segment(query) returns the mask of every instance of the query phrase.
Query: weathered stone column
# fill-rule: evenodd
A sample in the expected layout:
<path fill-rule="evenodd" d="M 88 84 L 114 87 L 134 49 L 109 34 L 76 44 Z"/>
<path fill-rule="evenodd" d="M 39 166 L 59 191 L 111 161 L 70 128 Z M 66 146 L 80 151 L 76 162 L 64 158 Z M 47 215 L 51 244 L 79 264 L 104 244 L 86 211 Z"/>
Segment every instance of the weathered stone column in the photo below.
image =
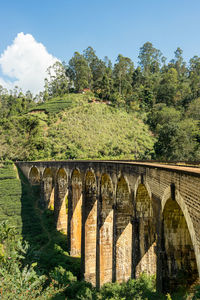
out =
<path fill-rule="evenodd" d="M 56 226 L 57 230 L 61 231 L 66 234 L 67 232 L 67 220 L 68 204 L 66 200 L 67 200 L 68 185 L 67 182 L 67 175 L 64 169 L 59 169 L 59 170 L 56 177 L 55 190 L 55 202 L 54 207 Z"/>
<path fill-rule="evenodd" d="M 46 209 L 49 208 L 50 203 L 52 198 L 53 192 L 53 174 L 51 169 L 50 168 L 46 168 L 43 174 L 43 176 L 41 182 L 41 206 Z"/>
<path fill-rule="evenodd" d="M 132 224 L 133 206 L 131 202 L 129 188 L 125 179 L 122 175 L 118 181 L 116 197 L 116 222 L 115 227 L 116 227 L 115 231 L 116 235 L 115 240 L 116 244 L 115 248 L 116 254 L 115 253 L 116 261 L 116 281 L 121 282 L 126 281 L 131 278 L 132 270 Z"/>
<path fill-rule="evenodd" d="M 100 200 L 101 198 L 100 213 L 100 286 L 108 282 L 112 282 L 113 255 L 113 203 L 114 205 L 113 196 L 113 187 L 112 182 L 110 178 L 107 174 L 103 174 L 101 178 L 101 195 Z"/>
<path fill-rule="evenodd" d="M 84 239 L 85 247 L 84 255 L 85 269 L 85 280 L 92 283 L 95 287 L 96 283 L 96 252 L 97 246 L 96 248 L 97 238 L 97 185 L 95 176 L 93 171 L 89 170 L 91 171 L 87 171 L 85 178 L 85 182 L 84 205 L 84 231 L 85 235 Z"/>
<path fill-rule="evenodd" d="M 135 205 L 136 206 L 135 211 L 135 216 L 136 220 L 135 225 L 137 224 L 137 236 L 134 238 L 138 240 L 137 244 L 138 248 L 135 249 L 137 253 L 136 258 L 137 263 L 136 268 L 136 277 L 137 277 L 144 272 L 150 275 L 156 275 L 156 236 L 155 221 L 156 219 L 153 213 L 153 209 L 152 200 L 150 197 L 144 184 L 139 184 L 137 191 Z"/>
<path fill-rule="evenodd" d="M 81 255 L 81 235 L 82 227 L 81 229 L 82 223 L 82 184 L 81 175 L 79 171 L 78 170 L 74 170 L 72 176 L 72 207 L 71 228 L 71 237 L 70 242 L 71 240 L 70 253 L 71 255 L 80 257 Z"/>

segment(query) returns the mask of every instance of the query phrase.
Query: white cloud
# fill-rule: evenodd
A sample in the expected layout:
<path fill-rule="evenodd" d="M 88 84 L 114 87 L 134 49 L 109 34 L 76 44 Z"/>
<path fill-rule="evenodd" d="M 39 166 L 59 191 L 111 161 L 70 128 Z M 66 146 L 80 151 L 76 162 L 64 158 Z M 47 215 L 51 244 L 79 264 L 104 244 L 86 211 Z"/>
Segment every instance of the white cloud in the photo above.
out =
<path fill-rule="evenodd" d="M 9 80 L 4 80 L 4 79 L 0 77 L 0 85 L 9 90 L 14 88 L 13 87 L 12 81 L 11 83 Z"/>
<path fill-rule="evenodd" d="M 31 34 L 19 33 L 14 40 L 12 45 L 8 47 L 0 57 L 0 65 L 2 73 L 6 77 L 0 77 L 0 85 L 8 89 L 13 88 L 17 86 L 24 91 L 30 90 L 32 93 L 36 94 L 43 90 L 44 86 L 44 79 L 47 75 L 46 71 L 48 67 L 54 64 L 58 59 L 49 54 L 46 49 L 42 43 L 38 43 Z"/>

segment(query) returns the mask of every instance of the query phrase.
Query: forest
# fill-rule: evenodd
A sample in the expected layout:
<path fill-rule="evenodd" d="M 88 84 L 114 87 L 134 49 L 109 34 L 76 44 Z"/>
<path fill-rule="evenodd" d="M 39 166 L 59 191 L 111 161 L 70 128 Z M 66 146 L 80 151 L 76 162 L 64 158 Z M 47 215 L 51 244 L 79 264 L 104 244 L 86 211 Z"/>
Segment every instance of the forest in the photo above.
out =
<path fill-rule="evenodd" d="M 101 60 L 90 46 L 81 53 L 75 52 L 69 62 L 57 62 L 48 68 L 43 92 L 38 95 L 32 95 L 30 91 L 24 93 L 17 87 L 11 91 L 7 91 L 4 87 L 0 86 L 0 160 L 89 159 L 126 159 L 174 161 L 200 161 L 200 57 L 194 55 L 187 64 L 183 58 L 183 51 L 178 47 L 174 53 L 174 58 L 167 63 L 167 59 L 150 42 L 146 42 L 139 50 L 137 67 L 131 59 L 120 54 L 113 65 L 108 56 Z"/>

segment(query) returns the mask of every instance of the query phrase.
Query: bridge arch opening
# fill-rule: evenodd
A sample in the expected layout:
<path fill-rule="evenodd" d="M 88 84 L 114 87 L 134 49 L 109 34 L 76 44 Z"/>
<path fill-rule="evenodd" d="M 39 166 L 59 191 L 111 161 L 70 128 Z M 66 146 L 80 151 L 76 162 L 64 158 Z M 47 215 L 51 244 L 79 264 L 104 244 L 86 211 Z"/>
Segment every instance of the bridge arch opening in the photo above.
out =
<path fill-rule="evenodd" d="M 53 174 L 51 169 L 50 168 L 46 168 L 43 173 L 41 184 L 41 189 L 43 197 L 42 202 L 42 206 L 47 209 L 54 206 L 54 191 L 53 178 Z"/>
<path fill-rule="evenodd" d="M 116 270 L 116 281 L 120 282 L 127 281 L 132 275 L 132 226 L 133 206 L 131 200 L 128 183 L 122 175 L 118 180 L 116 194 L 115 226 L 116 246 L 115 244 Z"/>
<path fill-rule="evenodd" d="M 146 187 L 144 184 L 140 183 L 137 188 L 135 204 L 135 217 L 134 228 L 135 250 L 134 254 L 135 258 L 135 269 L 136 273 L 135 274 L 137 278 L 142 272 L 144 272 L 150 275 L 156 274 L 156 264 L 157 266 L 156 257 L 156 236 L 155 219 L 153 211 L 153 204 L 151 196 L 150 196 Z"/>
<path fill-rule="evenodd" d="M 72 184 L 72 207 L 71 228 L 71 241 L 70 254 L 73 256 L 81 257 L 81 245 L 82 225 L 82 182 L 81 175 L 79 170 L 75 169 L 72 174 L 71 180 Z"/>
<path fill-rule="evenodd" d="M 113 185 L 110 177 L 108 174 L 104 174 L 101 176 L 100 201 L 100 224 L 101 222 L 100 231 L 100 286 L 108 282 L 112 282 L 113 276 L 113 212 L 114 196 Z"/>
<path fill-rule="evenodd" d="M 93 170 L 87 170 L 85 177 L 85 182 L 84 205 L 84 229 L 85 251 L 85 280 L 90 282 L 94 285 L 96 285 L 96 249 L 97 227 L 97 184 L 95 175 Z"/>
<path fill-rule="evenodd" d="M 176 200 L 170 198 L 166 201 L 163 213 L 163 234 L 162 245 L 163 255 L 162 259 L 163 269 L 163 291 L 171 291 L 176 289 L 181 286 L 189 287 L 198 277 L 197 261 L 196 260 L 194 248 L 191 237 L 185 217 L 181 208 Z"/>
<path fill-rule="evenodd" d="M 68 201 L 67 197 L 68 193 L 68 184 L 67 175 L 65 169 L 61 168 L 58 171 L 56 176 L 55 193 L 54 210 L 56 222 L 56 226 L 57 230 L 61 231 L 66 234 L 67 232 L 68 212 Z"/>
<path fill-rule="evenodd" d="M 28 177 L 30 182 L 31 182 L 32 185 L 36 185 L 39 184 L 40 180 L 40 173 L 37 167 L 33 166 L 30 170 Z"/>

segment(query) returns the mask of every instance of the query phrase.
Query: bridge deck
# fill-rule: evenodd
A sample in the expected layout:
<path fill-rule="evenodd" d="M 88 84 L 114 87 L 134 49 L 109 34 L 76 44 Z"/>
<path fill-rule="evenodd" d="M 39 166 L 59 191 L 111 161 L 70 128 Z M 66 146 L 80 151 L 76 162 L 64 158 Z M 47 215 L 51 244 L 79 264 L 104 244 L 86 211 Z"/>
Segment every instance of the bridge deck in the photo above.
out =
<path fill-rule="evenodd" d="M 127 163 L 135 165 L 142 165 L 142 166 L 158 168 L 174 170 L 188 172 L 193 173 L 200 174 L 200 166 L 186 166 L 178 165 L 166 164 L 156 163 L 138 162 L 129 162 L 116 161 L 114 162 L 117 163 L 118 162 L 123 163 Z M 114 161 L 111 161 L 113 163 Z"/>
<path fill-rule="evenodd" d="M 84 163 L 86 164 L 91 163 L 97 163 L 101 164 L 106 163 L 115 164 L 134 165 L 160 169 L 167 170 L 172 170 L 176 172 L 181 172 L 197 176 L 199 177 L 200 175 L 200 161 L 197 165 L 195 162 L 193 166 L 192 163 L 187 163 L 186 161 L 185 165 L 182 165 L 174 163 L 165 163 L 167 164 L 156 162 L 137 161 L 115 160 L 73 160 L 59 161 L 55 161 L 51 160 L 53 161 L 39 161 L 19 162 L 15 162 L 18 164 L 22 163 L 35 164 L 49 164 L 53 163 L 62 164 L 64 165 L 65 163 L 69 164 Z"/>

